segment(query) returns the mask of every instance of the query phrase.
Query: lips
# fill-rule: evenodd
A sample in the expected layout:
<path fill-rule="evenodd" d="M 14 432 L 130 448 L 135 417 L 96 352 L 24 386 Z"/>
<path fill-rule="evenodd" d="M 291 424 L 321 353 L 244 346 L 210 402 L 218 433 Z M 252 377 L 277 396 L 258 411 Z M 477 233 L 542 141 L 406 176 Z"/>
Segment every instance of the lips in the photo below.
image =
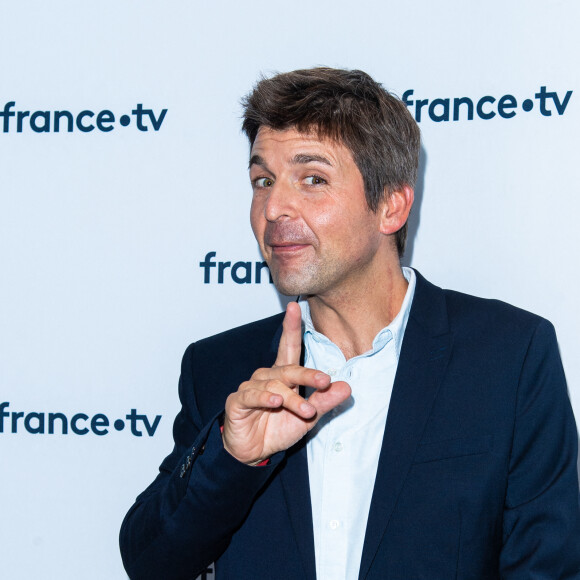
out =
<path fill-rule="evenodd" d="M 288 254 L 296 252 L 306 248 L 309 244 L 297 244 L 294 242 L 289 243 L 285 243 L 269 244 L 273 252 L 277 254 Z"/>
<path fill-rule="evenodd" d="M 298 254 L 303 250 L 307 248 L 311 244 L 303 240 L 290 240 L 287 239 L 283 240 L 266 240 L 266 244 L 271 248 L 272 255 L 279 257 L 285 257 L 289 258 Z"/>

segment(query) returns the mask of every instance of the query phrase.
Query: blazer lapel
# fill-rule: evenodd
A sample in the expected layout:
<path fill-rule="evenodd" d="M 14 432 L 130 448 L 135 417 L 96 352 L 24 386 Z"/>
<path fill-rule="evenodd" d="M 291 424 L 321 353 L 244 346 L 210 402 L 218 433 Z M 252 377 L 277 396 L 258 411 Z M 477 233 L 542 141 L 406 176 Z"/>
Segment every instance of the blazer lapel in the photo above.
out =
<path fill-rule="evenodd" d="M 417 283 L 411 311 L 405 333 L 390 403 L 367 525 L 359 574 L 359 578 L 363 580 L 367 576 L 388 524 L 399 494 L 411 465 L 434 401 L 451 352 L 451 341 L 447 323 L 447 315 L 443 292 L 417 273 Z"/>
<path fill-rule="evenodd" d="M 304 438 L 286 451 L 286 456 L 279 476 L 282 483 L 284 496 L 304 571 L 304 580 L 315 580 L 316 576 L 314 543 L 310 488 L 308 472 L 306 442 L 307 438 Z M 282 331 L 281 324 L 272 341 L 270 352 L 264 362 L 263 367 L 272 366 L 275 360 Z M 304 346 L 303 344 L 300 364 L 304 363 Z"/>
<path fill-rule="evenodd" d="M 303 565 L 306 580 L 315 580 L 316 574 L 312 514 L 309 481 L 307 463 L 306 437 L 289 449 L 286 456 L 287 462 L 280 474 L 290 518 Z"/>

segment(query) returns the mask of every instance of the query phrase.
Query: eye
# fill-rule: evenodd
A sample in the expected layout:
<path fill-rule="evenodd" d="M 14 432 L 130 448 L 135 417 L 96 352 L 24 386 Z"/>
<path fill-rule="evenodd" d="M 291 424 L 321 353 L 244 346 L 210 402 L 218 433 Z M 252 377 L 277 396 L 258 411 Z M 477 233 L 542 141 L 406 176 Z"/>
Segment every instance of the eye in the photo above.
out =
<path fill-rule="evenodd" d="M 271 178 L 267 177 L 260 177 L 255 179 L 252 183 L 253 183 L 254 187 L 261 188 L 268 188 L 273 186 L 274 182 Z"/>
<path fill-rule="evenodd" d="M 327 183 L 325 179 L 321 177 L 316 175 L 312 175 L 305 178 L 305 183 L 308 185 L 321 185 Z"/>

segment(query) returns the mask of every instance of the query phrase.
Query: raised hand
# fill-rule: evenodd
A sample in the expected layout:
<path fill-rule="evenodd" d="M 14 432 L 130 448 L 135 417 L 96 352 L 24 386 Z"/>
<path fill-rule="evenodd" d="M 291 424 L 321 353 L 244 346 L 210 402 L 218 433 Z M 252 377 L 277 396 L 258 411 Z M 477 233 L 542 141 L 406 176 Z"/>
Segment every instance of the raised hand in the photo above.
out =
<path fill-rule="evenodd" d="M 256 370 L 249 381 L 242 383 L 237 392 L 231 394 L 226 401 L 223 437 L 224 448 L 239 461 L 249 464 L 256 464 L 277 452 L 287 449 L 303 437 L 323 415 L 346 400 L 351 394 L 350 386 L 342 381 L 331 383 L 328 375 L 320 371 L 305 368 L 299 365 L 301 350 L 301 314 L 299 305 L 291 301 L 287 307 L 276 361 L 273 367 Z M 298 385 L 315 388 L 315 392 L 306 400 L 298 394 Z"/>

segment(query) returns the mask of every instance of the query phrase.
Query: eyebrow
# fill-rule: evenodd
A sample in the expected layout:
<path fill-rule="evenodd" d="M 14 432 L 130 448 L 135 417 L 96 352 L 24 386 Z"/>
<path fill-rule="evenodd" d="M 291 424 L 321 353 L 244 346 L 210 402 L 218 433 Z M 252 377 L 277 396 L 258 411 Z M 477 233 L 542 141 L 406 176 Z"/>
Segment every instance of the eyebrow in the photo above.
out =
<path fill-rule="evenodd" d="M 292 159 L 292 164 L 307 164 L 312 162 L 316 162 L 324 164 L 332 167 L 332 163 L 325 157 L 321 155 L 313 154 L 296 154 Z M 249 169 L 253 165 L 258 165 L 267 168 L 266 162 L 261 156 L 257 155 L 252 155 L 249 162 Z"/>
<path fill-rule="evenodd" d="M 332 163 L 325 157 L 321 155 L 313 154 L 298 154 L 293 157 L 292 162 L 294 164 L 307 164 L 313 162 L 318 162 L 332 167 Z"/>
<path fill-rule="evenodd" d="M 252 165 L 259 165 L 266 168 L 266 164 L 264 160 L 261 156 L 257 155 L 252 155 L 249 161 L 248 169 L 249 167 L 250 169 Z"/>

